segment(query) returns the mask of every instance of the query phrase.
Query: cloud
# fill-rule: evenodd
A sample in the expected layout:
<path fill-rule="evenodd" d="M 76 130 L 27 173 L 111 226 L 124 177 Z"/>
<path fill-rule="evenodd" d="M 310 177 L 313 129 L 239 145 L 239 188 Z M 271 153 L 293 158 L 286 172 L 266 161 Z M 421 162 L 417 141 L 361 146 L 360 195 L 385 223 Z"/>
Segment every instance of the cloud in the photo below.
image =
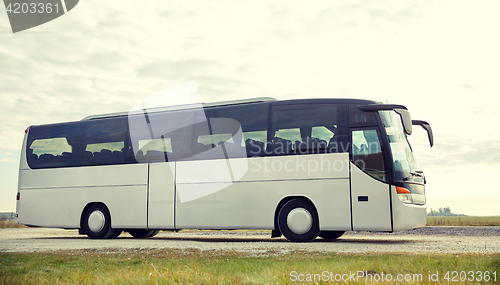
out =
<path fill-rule="evenodd" d="M 450 100 L 444 95 L 437 98 L 436 94 L 447 94 L 445 63 L 436 63 L 440 68 L 435 68 L 436 57 L 429 57 L 432 53 L 419 53 L 419 37 L 407 44 L 401 44 L 400 36 L 405 34 L 408 39 L 431 7 L 430 2 L 372 1 L 343 1 L 299 2 L 280 4 L 266 2 L 210 4 L 204 2 L 176 3 L 152 2 L 146 5 L 129 1 L 83 1 L 67 16 L 34 29 L 38 32 L 50 30 L 51 34 L 0 35 L 0 97 L 2 101 L 0 116 L 1 121 L 13 121 L 7 126 L 2 126 L 2 145 L 14 149 L 20 147 L 19 138 L 27 125 L 80 119 L 91 114 L 124 111 L 139 100 L 166 88 L 191 80 L 196 80 L 202 97 L 206 101 L 213 101 L 265 96 L 281 98 L 336 97 L 372 98 L 378 100 L 390 99 L 404 104 L 410 102 L 416 110 L 430 110 L 425 103 L 431 98 L 445 104 Z M 488 86 L 473 81 L 463 81 L 464 98 L 476 90 L 465 86 Z M 436 137 L 437 149 L 440 141 Z M 433 111 L 441 108 L 432 106 Z"/>
<path fill-rule="evenodd" d="M 351 33 L 358 29 L 368 29 L 373 31 L 380 30 L 389 30 L 395 32 L 403 26 L 413 23 L 419 20 L 424 16 L 429 5 L 429 1 L 367 1 L 362 0 L 358 1 L 336 2 L 331 2 L 326 5 L 321 5 L 321 9 L 317 13 L 315 19 L 310 23 L 307 32 L 313 32 L 329 30 L 336 32 L 345 29 Z"/>
<path fill-rule="evenodd" d="M 5 163 L 19 163 L 20 151 L 8 151 L 0 150 L 0 162 Z"/>
<path fill-rule="evenodd" d="M 479 169 L 483 169 L 500 165 L 500 141 L 495 139 L 485 139 L 469 137 L 465 132 L 464 135 L 439 135 L 435 137 L 435 146 L 431 148 L 421 143 L 415 145 L 419 158 L 421 164 L 428 168 L 439 170 L 441 172 L 450 172 L 459 169 L 468 169 L 472 168 Z"/>
<path fill-rule="evenodd" d="M 159 79 L 167 77 L 172 78 L 185 78 L 191 76 L 195 77 L 196 75 L 205 74 L 209 71 L 215 71 L 221 68 L 220 64 L 213 60 L 189 59 L 184 60 L 164 60 L 147 63 L 137 69 L 138 77 Z"/>

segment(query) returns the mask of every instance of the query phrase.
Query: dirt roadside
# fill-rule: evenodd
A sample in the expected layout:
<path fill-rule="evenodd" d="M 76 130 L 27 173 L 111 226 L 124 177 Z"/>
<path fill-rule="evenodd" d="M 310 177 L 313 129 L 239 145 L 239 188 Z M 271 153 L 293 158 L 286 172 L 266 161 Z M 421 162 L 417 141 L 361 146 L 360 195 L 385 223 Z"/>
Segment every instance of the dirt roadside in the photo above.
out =
<path fill-rule="evenodd" d="M 304 243 L 292 243 L 283 238 L 270 239 L 270 231 L 206 231 L 186 230 L 178 232 L 162 232 L 153 238 L 141 239 L 135 239 L 125 232 L 116 239 L 108 240 L 92 240 L 74 230 L 69 231 L 60 229 L 39 228 L 11 229 L 0 229 L 0 252 L 29 252 L 84 249 L 111 249 L 116 250 L 172 248 L 183 249 L 194 248 L 202 250 L 225 250 L 246 252 L 252 255 L 260 255 L 269 253 L 280 254 L 298 250 L 303 251 L 355 253 L 368 252 L 438 253 L 479 253 L 483 254 L 500 253 L 500 227 L 427 227 L 422 229 L 390 233 L 348 232 L 337 240 L 331 241 L 318 238 L 314 242 Z"/>

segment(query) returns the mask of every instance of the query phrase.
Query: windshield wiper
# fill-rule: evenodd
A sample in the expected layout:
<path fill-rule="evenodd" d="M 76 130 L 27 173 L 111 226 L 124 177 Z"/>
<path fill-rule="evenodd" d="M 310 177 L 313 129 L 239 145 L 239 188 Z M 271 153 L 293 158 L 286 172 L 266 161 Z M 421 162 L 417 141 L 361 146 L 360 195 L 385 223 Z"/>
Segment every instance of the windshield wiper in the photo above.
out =
<path fill-rule="evenodd" d="M 414 172 L 408 172 L 411 174 L 402 179 L 404 180 L 402 181 L 405 181 L 410 180 L 413 176 L 417 176 L 423 178 L 425 184 L 426 182 L 425 176 L 422 171 L 416 171 Z"/>

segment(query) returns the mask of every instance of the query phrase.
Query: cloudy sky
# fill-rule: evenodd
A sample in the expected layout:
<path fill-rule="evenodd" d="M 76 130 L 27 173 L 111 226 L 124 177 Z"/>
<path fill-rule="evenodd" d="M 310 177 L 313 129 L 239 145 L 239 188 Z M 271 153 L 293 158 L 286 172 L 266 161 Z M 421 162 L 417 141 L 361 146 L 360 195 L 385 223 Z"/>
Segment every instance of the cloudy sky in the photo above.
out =
<path fill-rule="evenodd" d="M 169 87 L 195 79 L 202 101 L 206 102 L 268 96 L 280 99 L 303 98 L 360 98 L 402 104 L 408 107 L 414 119 L 428 120 L 434 129 L 435 146 L 429 149 L 425 131 L 415 129 L 412 139 L 427 177 L 428 209 L 449 206 L 452 211 L 472 215 L 500 215 L 500 192 L 496 177 L 500 175 L 500 134 L 495 132 L 500 113 L 500 42 L 498 38 L 500 1 L 181 1 L 101 1 L 83 0 L 67 14 L 46 24 L 16 34 L 12 34 L 6 10 L 0 11 L 0 211 L 14 211 L 20 149 L 25 129 L 30 125 L 77 120 L 93 114 L 127 111 L 140 100 Z"/>

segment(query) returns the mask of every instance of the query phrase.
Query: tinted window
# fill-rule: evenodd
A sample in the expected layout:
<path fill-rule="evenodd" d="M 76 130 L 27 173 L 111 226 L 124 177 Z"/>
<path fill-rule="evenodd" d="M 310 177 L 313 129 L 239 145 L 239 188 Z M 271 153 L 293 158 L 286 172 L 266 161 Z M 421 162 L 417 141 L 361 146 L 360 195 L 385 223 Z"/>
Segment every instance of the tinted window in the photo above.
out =
<path fill-rule="evenodd" d="M 381 148 L 379 136 L 376 130 L 372 129 L 373 130 L 362 130 L 352 131 L 352 157 L 353 163 L 369 175 L 379 180 L 386 182 L 387 180 L 387 173 Z"/>
<path fill-rule="evenodd" d="M 42 168 L 66 167 L 115 164 L 136 162 L 131 152 L 131 148 L 127 138 L 127 121 L 123 118 L 113 118 L 92 121 L 78 122 L 48 125 L 42 126 L 34 126 L 30 128 L 28 139 L 27 156 L 29 166 L 35 169 Z"/>
<path fill-rule="evenodd" d="M 84 126 L 80 123 L 64 123 L 42 126 L 34 126 L 30 127 L 27 145 L 27 157 L 28 165 L 32 168 L 46 168 L 70 166 L 78 166 L 81 162 L 83 141 L 84 139 Z"/>
<path fill-rule="evenodd" d="M 306 105 L 286 106 L 277 106 L 273 108 L 272 121 L 272 129 L 270 135 L 270 139 L 267 148 L 268 153 L 275 155 L 306 154 L 315 153 L 324 153 L 349 151 L 343 147 L 347 144 L 347 127 L 345 122 L 346 114 L 345 105 L 321 104 L 304 104 Z"/>
<path fill-rule="evenodd" d="M 229 155 L 229 157 L 242 155 L 239 147 L 242 147 L 247 157 L 264 156 L 267 142 L 267 135 L 269 108 L 269 104 L 263 103 L 261 104 L 248 104 L 236 106 L 231 106 L 212 108 L 206 109 L 206 114 L 211 122 L 211 130 L 213 134 L 225 134 L 229 139 L 227 145 L 235 152 Z M 225 119 L 231 119 L 218 121 L 218 127 L 213 127 L 215 122 L 214 119 Z M 229 132 L 224 130 L 230 130 L 232 125 L 232 130 Z M 237 133 L 240 129 L 241 134 Z"/>
<path fill-rule="evenodd" d="M 376 112 L 366 112 L 361 110 L 356 106 L 358 105 L 350 104 L 349 109 L 349 122 L 350 126 L 360 126 L 375 125 L 377 124 L 376 117 Z"/>
<path fill-rule="evenodd" d="M 265 149 L 267 130 L 268 104 L 246 104 L 238 106 L 229 106 L 200 109 L 185 110 L 163 113 L 150 114 L 146 116 L 135 116 L 129 119 L 132 143 L 138 161 L 143 162 L 233 158 L 237 158 L 264 154 L 260 152 Z"/>
<path fill-rule="evenodd" d="M 128 131 L 128 127 L 126 118 L 110 118 L 85 122 L 85 137 L 82 156 L 83 156 L 82 163 L 84 165 L 101 165 L 125 163 L 134 159 L 130 158 L 126 159 L 127 150 L 126 141 Z M 130 152 L 127 153 L 130 156 Z"/>
<path fill-rule="evenodd" d="M 138 162 L 151 162 L 174 161 L 188 158 L 197 152 L 195 143 L 200 135 L 209 135 L 208 123 L 202 109 L 193 109 L 191 110 L 174 111 L 168 112 L 147 114 L 134 116 L 130 116 L 128 120 L 130 132 L 131 144 L 135 155 Z"/>
<path fill-rule="evenodd" d="M 31 127 L 28 138 L 28 164 L 33 168 L 104 165 L 142 162 L 140 163 L 186 160 L 238 158 L 271 155 L 319 153 L 348 151 L 343 144 L 347 145 L 347 112 L 345 104 L 311 104 L 287 106 L 275 106 L 273 110 L 272 129 L 268 134 L 269 103 L 257 103 L 232 106 L 226 106 L 148 114 L 126 117 L 102 119 L 70 123 Z"/>

